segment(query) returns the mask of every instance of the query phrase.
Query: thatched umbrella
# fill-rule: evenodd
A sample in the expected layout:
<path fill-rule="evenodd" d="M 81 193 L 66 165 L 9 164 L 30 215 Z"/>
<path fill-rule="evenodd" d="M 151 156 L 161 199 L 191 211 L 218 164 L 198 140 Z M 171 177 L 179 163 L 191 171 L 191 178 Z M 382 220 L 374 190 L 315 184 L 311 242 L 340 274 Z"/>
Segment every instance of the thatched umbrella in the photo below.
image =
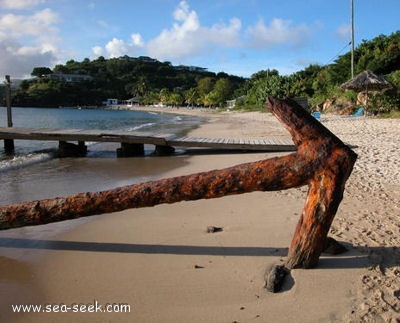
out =
<path fill-rule="evenodd" d="M 356 76 L 352 79 L 344 83 L 340 87 L 343 89 L 351 89 L 360 92 L 366 92 L 366 106 L 368 106 L 368 92 L 381 91 L 391 88 L 393 86 L 387 81 L 381 77 L 368 70 L 366 70 Z"/>

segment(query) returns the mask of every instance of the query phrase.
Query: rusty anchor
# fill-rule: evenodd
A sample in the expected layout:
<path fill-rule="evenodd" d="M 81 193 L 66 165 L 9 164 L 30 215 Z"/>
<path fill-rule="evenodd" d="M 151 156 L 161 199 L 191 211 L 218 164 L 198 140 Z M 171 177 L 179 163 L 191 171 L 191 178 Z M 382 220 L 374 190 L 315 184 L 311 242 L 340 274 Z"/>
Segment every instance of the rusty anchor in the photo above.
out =
<path fill-rule="evenodd" d="M 327 234 L 342 199 L 346 182 L 352 171 L 357 155 L 353 151 L 298 104 L 288 99 L 283 100 L 268 97 L 266 107 L 280 120 L 290 133 L 298 151 L 288 155 L 255 162 L 242 164 L 220 170 L 215 170 L 127 186 L 99 192 L 80 193 L 75 195 L 9 205 L 0 207 L 0 229 L 7 229 L 31 225 L 36 225 L 99 214 L 119 211 L 130 208 L 146 207 L 164 203 L 172 203 L 185 200 L 207 199 L 255 191 L 273 191 L 308 185 L 308 194 L 293 237 L 285 263 L 274 267 L 267 278 L 267 289 L 274 292 L 278 291 L 286 274 L 293 268 L 311 268 L 316 265 L 328 239 Z"/>

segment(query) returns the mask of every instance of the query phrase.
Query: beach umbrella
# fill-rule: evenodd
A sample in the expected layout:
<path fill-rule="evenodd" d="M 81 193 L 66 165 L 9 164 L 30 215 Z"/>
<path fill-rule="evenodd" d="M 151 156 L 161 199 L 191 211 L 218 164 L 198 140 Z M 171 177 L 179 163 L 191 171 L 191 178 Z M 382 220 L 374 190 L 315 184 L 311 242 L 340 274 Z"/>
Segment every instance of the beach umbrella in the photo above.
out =
<path fill-rule="evenodd" d="M 379 76 L 368 70 L 366 70 L 340 86 L 340 88 L 344 89 L 351 89 L 360 92 L 366 92 L 366 105 L 368 105 L 368 92 L 383 91 L 392 87 L 390 83 L 383 78 Z"/>
<path fill-rule="evenodd" d="M 344 83 L 340 87 L 343 89 L 350 89 L 358 91 L 382 91 L 390 88 L 393 86 L 383 78 L 377 75 L 370 71 L 366 70 L 356 76 L 352 79 Z"/>

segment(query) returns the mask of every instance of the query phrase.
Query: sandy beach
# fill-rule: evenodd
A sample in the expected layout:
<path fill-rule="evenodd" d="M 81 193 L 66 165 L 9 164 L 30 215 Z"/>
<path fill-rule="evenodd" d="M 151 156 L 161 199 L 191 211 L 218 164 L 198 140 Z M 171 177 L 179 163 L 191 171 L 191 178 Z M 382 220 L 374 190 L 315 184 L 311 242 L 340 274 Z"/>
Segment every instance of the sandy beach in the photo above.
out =
<path fill-rule="evenodd" d="M 0 322 L 273 322 L 398 322 L 400 317 L 400 157 L 398 146 L 400 119 L 352 118 L 322 115 L 321 122 L 341 139 L 354 147 L 358 159 L 346 186 L 345 194 L 329 234 L 349 249 L 347 253 L 335 256 L 323 254 L 316 269 L 293 269 L 282 291 L 274 295 L 264 289 L 264 275 L 271 266 L 284 261 L 307 191 L 307 187 L 275 192 L 256 192 L 216 199 L 171 204 L 101 215 L 96 217 L 46 225 L 45 229 L 25 228 L 3 231 L 0 236 Z M 214 112 L 180 109 L 174 113 L 192 113 L 206 117 L 209 121 L 189 134 L 200 137 L 239 138 L 289 137 L 288 133 L 272 114 L 256 112 Z M 194 151 L 181 167 L 163 173 L 160 177 L 169 177 L 216 169 L 268 158 L 287 153 L 198 153 Z M 63 312 L 60 306 L 57 312 L 13 313 L 11 304 L 65 305 L 70 307 L 81 304 L 113 305 L 114 312 Z M 222 232 L 206 233 L 209 225 L 223 228 Z M 71 226 L 67 233 L 57 233 L 66 226 Z M 22 231 L 29 238 L 20 239 Z"/>

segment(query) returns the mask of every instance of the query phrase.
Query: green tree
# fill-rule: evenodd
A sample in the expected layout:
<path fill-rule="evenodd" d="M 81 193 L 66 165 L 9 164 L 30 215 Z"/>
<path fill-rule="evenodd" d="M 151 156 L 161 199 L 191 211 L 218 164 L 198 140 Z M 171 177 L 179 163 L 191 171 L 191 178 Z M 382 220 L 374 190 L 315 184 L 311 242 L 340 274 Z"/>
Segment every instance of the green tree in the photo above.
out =
<path fill-rule="evenodd" d="M 45 75 L 48 75 L 53 73 L 51 69 L 47 67 L 36 67 L 32 69 L 31 76 L 42 77 Z"/>
<path fill-rule="evenodd" d="M 253 87 L 249 90 L 248 100 L 251 105 L 255 105 L 260 109 L 264 107 L 266 98 L 270 96 L 278 98 L 283 98 L 288 96 L 290 89 L 289 79 L 277 75 L 273 75 L 268 77 L 262 78 L 255 81 Z"/>
<path fill-rule="evenodd" d="M 168 104 L 170 99 L 170 92 L 168 88 L 164 88 L 162 89 L 161 89 L 159 94 L 160 102 L 163 104 Z"/>
<path fill-rule="evenodd" d="M 211 92 L 213 89 L 215 81 L 213 78 L 209 77 L 205 77 L 198 80 L 197 85 L 197 89 L 200 96 L 203 96 Z"/>
<path fill-rule="evenodd" d="M 310 98 L 314 95 L 313 82 L 316 78 L 318 74 L 323 68 L 321 65 L 312 64 L 307 67 L 303 70 L 288 76 L 288 81 L 290 84 L 290 90 L 289 97 L 306 97 Z"/>
<path fill-rule="evenodd" d="M 197 102 L 199 98 L 199 94 L 196 88 L 191 88 L 187 90 L 186 90 L 184 94 L 185 103 L 193 107 Z"/>
<path fill-rule="evenodd" d="M 221 78 L 216 81 L 216 82 L 212 91 L 210 93 L 213 101 L 212 105 L 213 104 L 221 106 L 226 104 L 226 100 L 230 99 L 233 91 L 233 87 L 232 84 L 228 78 Z"/>
<path fill-rule="evenodd" d="M 169 103 L 174 106 L 181 106 L 184 100 L 181 94 L 176 92 L 174 92 L 169 95 Z"/>
<path fill-rule="evenodd" d="M 217 103 L 215 95 L 211 91 L 210 93 L 203 95 L 201 99 L 202 105 L 204 105 L 206 107 L 211 107 L 215 104 Z"/>
<path fill-rule="evenodd" d="M 145 95 L 148 89 L 147 81 L 146 81 L 145 77 L 140 77 L 138 81 L 135 84 L 133 88 L 133 93 L 131 94 L 141 97 Z"/>
<path fill-rule="evenodd" d="M 268 69 L 266 70 L 262 70 L 255 73 L 251 75 L 251 79 L 252 81 L 256 81 L 260 79 L 264 79 L 269 77 L 272 76 L 279 76 L 279 72 L 275 69 Z"/>
<path fill-rule="evenodd" d="M 143 97 L 141 99 L 141 104 L 147 105 L 151 105 L 156 104 L 160 101 L 159 94 L 158 92 L 152 91 L 147 91 Z"/>

